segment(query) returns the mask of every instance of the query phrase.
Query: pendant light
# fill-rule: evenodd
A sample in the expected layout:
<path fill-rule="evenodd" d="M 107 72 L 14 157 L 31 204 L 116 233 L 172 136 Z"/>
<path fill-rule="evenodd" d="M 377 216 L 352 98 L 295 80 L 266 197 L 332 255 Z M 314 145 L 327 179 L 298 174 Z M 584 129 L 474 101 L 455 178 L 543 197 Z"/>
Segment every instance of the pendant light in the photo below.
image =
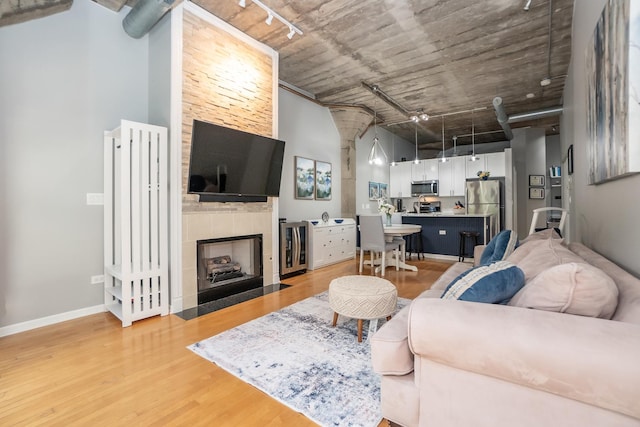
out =
<path fill-rule="evenodd" d="M 417 122 L 415 125 L 415 155 L 414 164 L 419 164 L 418 150 L 418 146 L 417 127 Z"/>
<path fill-rule="evenodd" d="M 395 134 L 390 135 L 392 136 L 392 159 L 391 166 L 394 167 L 398 164 L 396 163 L 395 158 Z"/>
<path fill-rule="evenodd" d="M 457 156 L 457 136 L 454 135 L 452 138 L 453 142 L 453 155 L 451 156 Z"/>
<path fill-rule="evenodd" d="M 472 155 L 469 159 L 469 161 L 473 161 L 474 162 L 478 160 L 480 159 L 475 154 L 475 136 L 474 117 L 474 113 L 472 109 Z"/>
<path fill-rule="evenodd" d="M 445 142 L 444 144 L 445 139 L 444 116 L 442 116 L 442 157 L 438 160 L 443 163 L 444 163 L 448 161 L 448 160 L 445 156 Z"/>
<path fill-rule="evenodd" d="M 374 137 L 368 160 L 370 165 L 381 165 L 387 163 L 387 157 L 379 141 L 377 133 L 377 118 L 376 105 L 376 101 L 374 98 Z"/>

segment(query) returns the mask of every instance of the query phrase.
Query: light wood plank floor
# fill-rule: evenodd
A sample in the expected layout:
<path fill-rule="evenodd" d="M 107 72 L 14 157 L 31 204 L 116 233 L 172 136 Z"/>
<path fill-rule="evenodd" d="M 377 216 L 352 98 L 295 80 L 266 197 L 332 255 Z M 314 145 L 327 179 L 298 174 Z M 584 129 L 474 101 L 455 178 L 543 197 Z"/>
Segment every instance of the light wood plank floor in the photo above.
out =
<path fill-rule="evenodd" d="M 349 274 L 357 274 L 357 261 L 349 261 L 284 280 L 293 287 L 187 321 L 173 315 L 152 318 L 137 322 L 128 328 L 122 328 L 118 320 L 109 313 L 101 313 L 6 337 L 0 338 L 0 426 L 36 425 L 57 426 L 81 425 L 86 426 L 182 426 L 314 426 L 311 421 L 188 350 L 186 346 L 326 290 L 332 278 Z M 418 266 L 419 272 L 387 270 L 386 278 L 397 286 L 401 297 L 413 298 L 431 285 L 451 263 L 415 259 L 407 261 Z M 365 267 L 363 274 L 371 274 L 371 270 Z"/>

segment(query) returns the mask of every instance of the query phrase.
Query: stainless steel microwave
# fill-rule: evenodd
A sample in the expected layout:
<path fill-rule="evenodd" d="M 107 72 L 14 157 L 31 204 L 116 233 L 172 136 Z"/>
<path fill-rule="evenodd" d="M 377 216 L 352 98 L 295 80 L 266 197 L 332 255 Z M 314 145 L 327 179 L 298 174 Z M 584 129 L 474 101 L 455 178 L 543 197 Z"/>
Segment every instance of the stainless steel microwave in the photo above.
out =
<path fill-rule="evenodd" d="M 438 196 L 438 180 L 431 180 L 429 181 L 416 181 L 412 182 L 411 187 L 411 196 L 417 197 L 423 195 L 427 195 Z"/>

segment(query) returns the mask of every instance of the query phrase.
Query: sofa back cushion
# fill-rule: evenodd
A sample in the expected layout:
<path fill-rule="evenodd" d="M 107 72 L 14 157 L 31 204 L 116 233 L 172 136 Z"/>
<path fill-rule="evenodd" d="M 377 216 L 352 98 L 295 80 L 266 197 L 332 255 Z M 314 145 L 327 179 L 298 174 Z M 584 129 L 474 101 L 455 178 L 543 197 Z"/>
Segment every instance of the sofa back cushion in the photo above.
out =
<path fill-rule="evenodd" d="M 579 255 L 588 263 L 602 270 L 615 281 L 619 294 L 617 308 L 611 320 L 640 324 L 640 280 L 599 254 L 579 243 L 571 243 L 569 246 L 572 251 Z"/>
<path fill-rule="evenodd" d="M 580 263 L 585 261 L 580 257 L 563 245 L 561 240 L 557 239 L 546 239 L 530 241 L 519 246 L 507 259 L 507 261 L 514 263 L 524 272 L 527 283 L 543 271 L 554 266 L 567 263 L 574 262 Z"/>
<path fill-rule="evenodd" d="M 618 302 L 618 289 L 614 281 L 600 269 L 584 263 L 568 263 L 552 267 L 542 272 L 524 286 L 510 301 L 509 305 L 578 315 L 610 319 L 614 313 Z"/>

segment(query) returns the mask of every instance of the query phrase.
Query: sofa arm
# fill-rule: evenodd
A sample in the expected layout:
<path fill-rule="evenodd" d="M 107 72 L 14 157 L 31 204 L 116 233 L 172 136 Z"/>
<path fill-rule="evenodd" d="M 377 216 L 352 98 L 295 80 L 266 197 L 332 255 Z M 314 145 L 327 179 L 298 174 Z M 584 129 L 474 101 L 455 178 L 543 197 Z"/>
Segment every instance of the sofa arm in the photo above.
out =
<path fill-rule="evenodd" d="M 486 245 L 476 245 L 474 248 L 474 267 L 476 267 L 479 265 L 481 257 L 483 252 L 486 247 Z"/>
<path fill-rule="evenodd" d="M 435 299 L 416 299 L 411 306 L 409 316 L 409 345 L 414 355 L 451 367 L 497 378 L 509 382 L 555 394 L 625 414 L 640 419 L 640 325 L 508 306 Z"/>

